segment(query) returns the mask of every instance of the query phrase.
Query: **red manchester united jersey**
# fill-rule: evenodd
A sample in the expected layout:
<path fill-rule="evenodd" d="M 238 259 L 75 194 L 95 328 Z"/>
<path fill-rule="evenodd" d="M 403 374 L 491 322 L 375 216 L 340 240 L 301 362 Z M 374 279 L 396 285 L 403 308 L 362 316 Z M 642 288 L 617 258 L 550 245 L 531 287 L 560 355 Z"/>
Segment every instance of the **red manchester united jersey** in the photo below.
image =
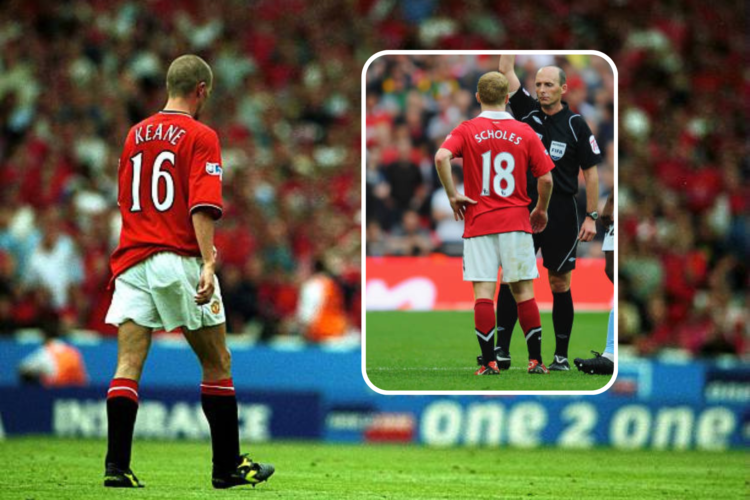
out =
<path fill-rule="evenodd" d="M 222 211 L 221 180 L 222 172 L 219 141 L 216 132 L 186 113 L 173 111 L 162 111 L 130 128 L 119 163 L 118 202 L 122 218 L 122 227 L 119 245 L 110 259 L 113 278 L 154 253 L 166 251 L 189 256 L 201 256 L 190 215 L 197 208 L 209 209 L 215 218 L 220 218 Z"/>
<path fill-rule="evenodd" d="M 468 205 L 465 216 L 464 238 L 515 231 L 532 232 L 529 216 L 528 206 L 531 201 L 527 194 L 527 173 L 529 168 L 534 176 L 539 177 L 553 169 L 554 165 L 540 139 L 529 125 L 515 120 L 508 112 L 484 111 L 476 118 L 462 123 L 451 132 L 441 147 L 451 151 L 454 157 L 463 157 L 465 196 L 477 201 L 476 205 Z"/>

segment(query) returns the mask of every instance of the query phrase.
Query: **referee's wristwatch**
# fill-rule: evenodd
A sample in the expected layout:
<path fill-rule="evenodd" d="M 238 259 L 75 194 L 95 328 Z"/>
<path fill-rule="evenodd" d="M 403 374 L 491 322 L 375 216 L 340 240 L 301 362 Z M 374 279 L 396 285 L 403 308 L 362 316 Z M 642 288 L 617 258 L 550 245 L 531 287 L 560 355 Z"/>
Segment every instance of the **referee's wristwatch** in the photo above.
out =
<path fill-rule="evenodd" d="M 599 215 L 597 211 L 594 211 L 586 213 L 586 216 L 592 218 L 594 221 L 598 220 L 599 216 Z"/>

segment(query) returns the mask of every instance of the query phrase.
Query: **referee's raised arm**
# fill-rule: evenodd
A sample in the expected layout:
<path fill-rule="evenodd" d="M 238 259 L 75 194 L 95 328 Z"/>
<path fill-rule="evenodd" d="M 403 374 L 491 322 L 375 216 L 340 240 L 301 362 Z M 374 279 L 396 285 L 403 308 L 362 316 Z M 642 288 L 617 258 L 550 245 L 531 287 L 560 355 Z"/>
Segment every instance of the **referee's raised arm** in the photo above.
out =
<path fill-rule="evenodd" d="M 520 89 L 521 85 L 520 81 L 515 72 L 514 65 L 515 67 L 515 55 L 511 54 L 504 54 L 500 56 L 499 67 L 499 72 L 503 74 L 507 78 L 509 85 L 508 90 L 511 94 Z"/>

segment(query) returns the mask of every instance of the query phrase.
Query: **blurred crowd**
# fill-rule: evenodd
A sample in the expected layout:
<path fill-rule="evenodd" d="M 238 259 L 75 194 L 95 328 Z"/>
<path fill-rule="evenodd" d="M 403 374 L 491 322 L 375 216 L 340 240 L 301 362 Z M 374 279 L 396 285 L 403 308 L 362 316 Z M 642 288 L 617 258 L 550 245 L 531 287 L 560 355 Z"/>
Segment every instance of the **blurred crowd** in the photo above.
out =
<path fill-rule="evenodd" d="M 619 77 L 619 150 L 620 338 L 645 353 L 669 345 L 695 353 L 747 353 L 748 305 L 748 134 L 741 96 L 746 93 L 744 19 L 733 2 L 619 0 L 615 2 L 546 0 L 512 5 L 490 1 L 276 0 L 209 2 L 175 0 L 34 2 L 10 0 L 0 6 L 0 332 L 62 318 L 66 326 L 106 331 L 101 323 L 107 305 L 108 257 L 117 239 L 116 162 L 128 127 L 163 106 L 163 73 L 175 55 L 193 51 L 213 65 L 217 84 L 203 120 L 220 132 L 225 166 L 226 212 L 217 236 L 222 266 L 220 273 L 232 332 L 258 327 L 265 338 L 298 332 L 306 315 L 299 307 L 301 290 L 321 277 L 321 262 L 329 265 L 324 274 L 337 286 L 351 325 L 358 326 L 360 314 L 361 163 L 360 124 L 361 69 L 370 56 L 383 49 L 485 49 L 596 48 L 616 61 Z M 422 162 L 456 121 L 455 113 L 471 114 L 473 77 L 496 66 L 496 58 L 472 58 L 456 72 L 452 64 L 388 57 L 377 59 L 368 72 L 368 112 L 367 199 L 384 201 L 376 217 L 367 221 L 368 250 L 374 254 L 428 252 L 443 246 L 429 197 L 435 189 Z M 559 60 L 582 80 L 580 111 L 597 130 L 600 146 L 607 142 L 608 76 L 594 61 Z M 371 151 L 382 133 L 392 141 L 388 150 Z M 538 62 L 522 63 L 525 86 Z M 396 170 L 400 161 L 417 165 L 406 173 Z M 389 165 L 398 179 L 397 186 L 387 180 Z M 613 182 L 602 175 L 603 194 Z M 417 81 L 417 94 L 406 89 Z M 605 163 L 612 166 L 611 146 Z"/>
<path fill-rule="evenodd" d="M 114 329 L 102 323 L 111 297 L 109 259 L 119 237 L 119 212 L 116 204 L 118 156 L 130 126 L 162 108 L 165 101 L 164 78 L 169 62 L 182 53 L 198 53 L 212 65 L 215 78 L 213 97 L 200 119 L 218 131 L 223 151 L 225 212 L 216 233 L 220 276 L 230 332 L 251 332 L 263 339 L 300 334 L 316 340 L 314 317 L 300 298 L 302 288 L 311 283 L 331 282 L 329 314 L 337 315 L 337 332 L 355 332 L 360 328 L 361 221 L 358 84 L 343 77 L 358 65 L 353 52 L 328 34 L 321 21 L 327 12 L 325 6 L 307 10 L 307 17 L 292 19 L 286 15 L 291 2 L 260 1 L 250 6 L 244 2 L 158 1 L 70 2 L 52 3 L 11 1 L 0 4 L 0 208 L 0 334 L 28 327 L 63 330 L 84 329 L 113 334 Z"/>
<path fill-rule="evenodd" d="M 645 355 L 671 348 L 696 356 L 730 354 L 747 357 L 749 328 L 748 271 L 749 254 L 748 211 L 750 169 L 745 110 L 738 98 L 747 92 L 743 61 L 746 44 L 744 21 L 731 2 L 706 3 L 695 0 L 653 3 L 642 0 L 564 2 L 553 0 L 507 6 L 486 2 L 470 2 L 470 9 L 458 2 L 437 2 L 426 0 L 401 7 L 402 19 L 392 19 L 378 27 L 390 48 L 453 49 L 486 49 L 595 48 L 609 55 L 618 67 L 619 135 L 619 321 L 620 342 Z M 446 231 L 437 204 L 445 202 L 432 173 L 432 155 L 452 126 L 477 112 L 472 98 L 478 73 L 496 69 L 496 58 L 468 57 L 383 56 L 370 66 L 367 77 L 367 251 L 370 255 L 421 254 L 433 251 L 457 252 L 460 246 L 445 243 L 460 230 Z M 590 123 L 601 145 L 611 139 L 608 75 L 591 57 L 588 67 L 579 60 L 554 60 L 586 83 L 566 98 Z M 531 91 L 530 78 L 540 61 L 518 59 L 523 84 Z M 601 176 L 601 196 L 613 185 L 606 174 Z M 612 144 L 607 144 L 605 167 L 613 165 Z M 595 243 L 582 250 L 587 255 L 599 254 Z M 406 171 L 395 168 L 408 163 Z"/>
<path fill-rule="evenodd" d="M 746 45 L 740 25 L 728 3 L 710 7 L 691 1 L 673 13 L 662 9 L 649 26 L 633 32 L 623 40 L 627 56 L 620 61 L 621 92 L 619 188 L 620 312 L 620 342 L 632 343 L 640 353 L 651 353 L 662 347 L 675 347 L 693 355 L 748 354 L 750 347 L 748 277 L 750 238 L 748 223 L 748 202 L 750 198 L 747 121 L 737 97 L 748 90 L 740 68 Z M 699 17 L 703 22 L 689 23 Z"/>
<path fill-rule="evenodd" d="M 475 97 L 478 79 L 486 72 L 498 70 L 499 55 L 390 55 L 377 58 L 368 68 L 366 78 L 366 195 L 367 203 L 366 226 L 366 255 L 425 255 L 435 251 L 458 256 L 462 255 L 464 221 L 455 221 L 452 210 L 434 168 L 434 155 L 451 130 L 463 121 L 476 117 L 481 112 Z M 548 65 L 558 65 L 566 71 L 568 90 L 563 98 L 573 110 L 585 118 L 602 149 L 605 160 L 599 167 L 601 206 L 614 188 L 614 80 L 611 67 L 603 58 L 596 56 L 556 56 L 539 54 L 517 56 L 517 72 L 524 88 L 535 96 L 534 78 L 538 69 Z M 600 255 L 604 231 L 599 230 L 595 244 L 580 244 L 579 256 Z M 587 212 L 583 173 L 579 177 L 579 213 Z M 461 159 L 454 161 L 454 177 L 459 190 L 463 191 Z"/>

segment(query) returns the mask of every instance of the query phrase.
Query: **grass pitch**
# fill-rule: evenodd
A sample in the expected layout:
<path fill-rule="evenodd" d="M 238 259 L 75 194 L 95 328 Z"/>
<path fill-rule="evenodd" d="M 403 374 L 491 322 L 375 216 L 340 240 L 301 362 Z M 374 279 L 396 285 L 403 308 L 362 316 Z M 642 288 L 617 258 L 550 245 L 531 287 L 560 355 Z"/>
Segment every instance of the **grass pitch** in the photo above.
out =
<path fill-rule="evenodd" d="M 457 311 L 436 311 L 432 312 L 367 312 L 366 317 L 366 368 L 369 379 L 377 387 L 384 390 L 448 391 L 453 390 L 522 390 L 526 391 L 575 390 L 593 391 L 604 387 L 611 377 L 585 375 L 576 369 L 572 360 L 577 357 L 592 358 L 591 350 L 602 352 L 606 344 L 608 313 L 576 313 L 569 351 L 570 372 L 552 372 L 548 375 L 529 375 L 526 371 L 528 356 L 524 335 L 517 323 L 511 342 L 512 367 L 498 376 L 477 377 L 472 374 L 477 369 L 476 357 L 481 353 L 474 333 L 473 312 Z M 543 330 L 542 351 L 544 364 L 548 366 L 553 360 L 555 344 L 551 313 L 543 313 L 541 317 Z"/>
<path fill-rule="evenodd" d="M 746 478 L 747 453 L 676 452 L 537 449 L 533 450 L 472 448 L 434 449 L 416 446 L 374 445 L 343 445 L 300 443 L 268 443 L 251 446 L 251 456 L 274 463 L 277 469 L 276 475 L 256 488 L 244 487 L 227 490 L 212 490 L 209 479 L 210 445 L 206 442 L 135 442 L 133 468 L 147 487 L 139 490 L 106 489 L 101 485 L 106 444 L 99 440 L 36 438 L 16 438 L 0 443 L 0 499 L 40 500 L 45 499 L 77 500 L 110 499 L 274 498 L 315 499 L 488 499 L 492 498 L 619 499 L 745 499 L 750 492 Z"/>

